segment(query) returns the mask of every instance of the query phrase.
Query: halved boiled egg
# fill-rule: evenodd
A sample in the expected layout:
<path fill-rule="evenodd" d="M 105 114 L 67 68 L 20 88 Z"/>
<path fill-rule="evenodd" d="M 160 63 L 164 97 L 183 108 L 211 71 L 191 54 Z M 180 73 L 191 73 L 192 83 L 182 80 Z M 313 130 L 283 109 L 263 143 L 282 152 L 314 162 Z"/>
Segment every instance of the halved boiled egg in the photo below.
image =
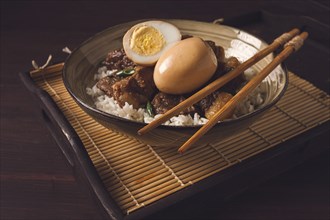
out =
<path fill-rule="evenodd" d="M 169 23 L 162 21 L 147 21 L 135 25 L 127 31 L 123 38 L 123 47 L 127 56 L 133 61 L 138 64 L 147 66 L 154 65 L 157 61 L 163 52 L 169 48 L 175 43 L 181 40 L 181 34 L 177 27 Z"/>

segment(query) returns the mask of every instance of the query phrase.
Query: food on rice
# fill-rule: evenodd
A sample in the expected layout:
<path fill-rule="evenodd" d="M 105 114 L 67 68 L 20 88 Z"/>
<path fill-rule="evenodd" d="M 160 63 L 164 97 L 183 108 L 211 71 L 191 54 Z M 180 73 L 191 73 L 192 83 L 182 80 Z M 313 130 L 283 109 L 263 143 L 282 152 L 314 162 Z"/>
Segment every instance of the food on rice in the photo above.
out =
<path fill-rule="evenodd" d="M 131 60 L 140 65 L 149 66 L 154 65 L 162 54 L 165 51 L 169 48 L 175 43 L 181 40 L 181 34 L 178 28 L 171 24 L 166 22 L 160 21 L 147 21 L 135 25 L 127 31 L 123 38 L 123 47 L 127 55 Z"/>
<path fill-rule="evenodd" d="M 153 81 L 153 69 L 148 67 L 136 66 L 135 68 L 130 70 L 132 74 L 127 75 L 122 73 L 120 77 L 118 73 L 113 76 L 107 76 L 99 80 L 99 82 L 95 85 L 107 95 L 114 98 L 122 108 L 126 102 L 133 106 L 133 108 L 138 108 L 141 106 L 145 106 L 147 102 L 151 99 L 156 91 L 155 85 Z"/>
<path fill-rule="evenodd" d="M 211 47 L 204 41 L 200 38 L 196 37 L 190 37 L 177 43 L 163 53 L 157 62 L 154 71 L 154 80 L 157 87 L 161 92 L 172 94 L 185 94 L 190 93 L 202 86 L 211 79 L 217 68 L 218 63 L 217 58 Z"/>
<path fill-rule="evenodd" d="M 197 90 L 237 67 L 241 62 L 235 57 L 225 57 L 225 49 L 217 45 L 212 41 L 205 41 L 199 38 L 188 36 L 182 36 L 183 39 L 161 53 L 159 57 L 156 59 L 157 63 L 151 67 L 149 62 L 144 65 L 133 61 L 126 54 L 127 49 L 120 48 L 109 52 L 106 58 L 102 61 L 98 70 L 94 77 L 96 81 L 95 85 L 91 88 L 87 88 L 87 93 L 93 97 L 96 108 L 105 112 L 124 118 L 141 122 L 148 123 L 175 106 L 187 98 Z M 177 116 L 171 118 L 165 125 L 182 126 L 198 125 L 204 124 L 231 99 L 255 72 L 251 68 L 246 71 L 223 87 L 183 111 Z M 240 104 L 232 114 L 232 117 L 238 117 L 253 111 L 263 104 L 265 94 L 264 87 L 261 85 Z M 159 39 L 153 40 L 152 37 L 160 37 L 152 31 L 146 30 L 139 34 L 138 42 L 143 41 L 143 34 L 146 34 L 147 42 L 158 42 Z M 136 27 L 143 27 L 140 24 Z M 147 44 L 146 49 L 150 49 Z M 183 44 L 190 45 L 187 47 Z M 165 70 L 169 70 L 168 74 Z"/>

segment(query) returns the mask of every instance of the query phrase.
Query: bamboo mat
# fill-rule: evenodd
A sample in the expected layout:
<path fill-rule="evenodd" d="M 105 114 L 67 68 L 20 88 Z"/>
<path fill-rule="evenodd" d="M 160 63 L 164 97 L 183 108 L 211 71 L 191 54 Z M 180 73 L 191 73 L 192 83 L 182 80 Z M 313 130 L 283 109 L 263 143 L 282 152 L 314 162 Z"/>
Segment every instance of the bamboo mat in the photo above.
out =
<path fill-rule="evenodd" d="M 110 195 L 117 203 L 125 215 L 163 198 L 181 189 L 197 182 L 266 150 L 275 147 L 280 143 L 300 134 L 329 120 L 330 100 L 328 95 L 308 82 L 289 72 L 289 87 L 284 97 L 258 121 L 246 130 L 215 144 L 194 148 L 183 155 L 179 155 L 176 148 L 156 148 L 146 145 L 126 136 L 107 129 L 95 121 L 82 110 L 77 105 L 65 89 L 61 76 L 62 65 L 60 64 L 48 68 L 41 72 L 35 71 L 30 74 L 37 86 L 48 92 L 76 131 L 83 143 L 97 171 Z"/>

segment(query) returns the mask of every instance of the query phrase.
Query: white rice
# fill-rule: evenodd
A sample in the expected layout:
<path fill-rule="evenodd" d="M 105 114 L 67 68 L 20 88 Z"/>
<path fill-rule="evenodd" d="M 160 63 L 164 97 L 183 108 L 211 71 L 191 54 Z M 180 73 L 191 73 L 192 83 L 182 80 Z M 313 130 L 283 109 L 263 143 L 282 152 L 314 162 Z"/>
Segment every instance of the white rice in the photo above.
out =
<path fill-rule="evenodd" d="M 94 103 L 97 109 L 111 114 L 117 116 L 124 118 L 141 122 L 148 123 L 161 116 L 161 114 L 158 114 L 153 117 L 150 116 L 144 108 L 134 109 L 133 106 L 127 103 L 121 108 L 115 99 L 106 95 L 99 89 L 95 85 L 91 88 L 86 88 L 87 94 L 93 97 Z M 236 108 L 233 118 L 236 118 L 242 115 L 252 112 L 261 105 L 263 104 L 265 95 L 265 84 L 264 82 L 256 89 Z M 189 115 L 179 115 L 171 118 L 171 119 L 164 123 L 165 125 L 178 126 L 184 126 L 199 125 L 204 124 L 209 120 L 195 113 L 193 117 Z M 98 73 L 93 77 L 97 81 L 103 77 L 112 75 L 115 71 L 108 71 L 105 66 L 98 69 Z M 248 69 L 245 73 L 247 79 L 250 79 L 255 73 L 252 69 Z"/>

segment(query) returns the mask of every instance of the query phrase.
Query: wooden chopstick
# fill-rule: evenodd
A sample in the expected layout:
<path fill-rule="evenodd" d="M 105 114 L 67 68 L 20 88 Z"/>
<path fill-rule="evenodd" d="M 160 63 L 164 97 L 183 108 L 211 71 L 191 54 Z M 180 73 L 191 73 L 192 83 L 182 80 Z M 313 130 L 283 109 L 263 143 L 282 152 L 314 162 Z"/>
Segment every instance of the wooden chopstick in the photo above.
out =
<path fill-rule="evenodd" d="M 262 71 L 251 79 L 244 87 L 223 106 L 205 125 L 201 128 L 189 139 L 177 150 L 181 153 L 183 153 L 189 148 L 217 123 L 222 120 L 228 117 L 230 113 L 234 110 L 238 103 L 244 99 L 249 94 L 260 84 L 265 77 L 281 63 L 293 52 L 298 50 L 302 45 L 304 41 L 308 36 L 308 32 L 304 32 L 297 36 L 290 41 L 284 46 L 284 50 L 278 55 L 274 58 L 272 62 L 267 65 Z"/>
<path fill-rule="evenodd" d="M 274 51 L 279 47 L 287 42 L 299 33 L 299 29 L 295 28 L 288 32 L 283 34 L 277 38 L 267 47 L 255 54 L 255 55 L 244 62 L 236 68 L 228 73 L 220 77 L 197 92 L 176 106 L 169 110 L 160 117 L 151 122 L 139 130 L 137 134 L 142 135 L 148 132 L 157 127 L 168 120 L 172 117 L 179 114 L 183 110 L 187 108 L 200 100 L 210 94 L 214 92 L 230 81 L 238 76 L 247 69 Z"/>

